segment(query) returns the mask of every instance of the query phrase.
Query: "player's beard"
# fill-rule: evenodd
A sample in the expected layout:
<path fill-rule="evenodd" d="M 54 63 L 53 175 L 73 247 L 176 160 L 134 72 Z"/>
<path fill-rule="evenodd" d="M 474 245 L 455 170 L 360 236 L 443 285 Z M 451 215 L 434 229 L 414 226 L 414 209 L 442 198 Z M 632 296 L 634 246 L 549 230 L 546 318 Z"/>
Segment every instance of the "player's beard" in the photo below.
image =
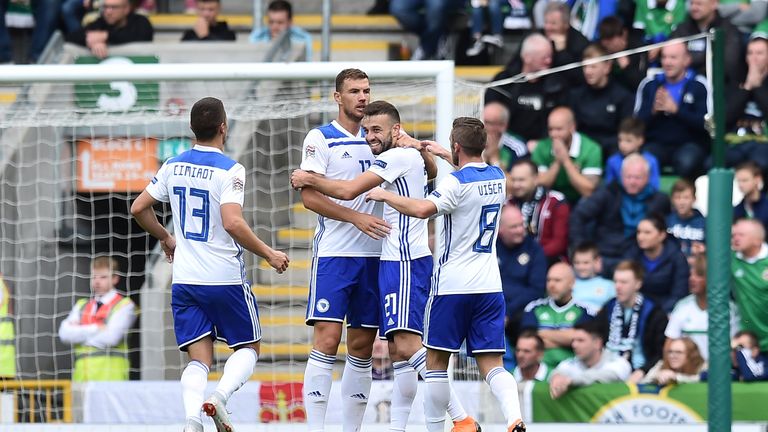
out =
<path fill-rule="evenodd" d="M 362 119 L 364 116 L 360 114 L 357 114 L 356 107 L 351 110 L 349 110 L 345 108 L 344 111 L 345 115 L 350 119 L 354 120 L 355 122 L 360 123 Z"/>
<path fill-rule="evenodd" d="M 383 140 L 373 144 L 369 143 L 371 150 L 374 155 L 378 155 L 388 150 L 393 147 L 392 132 Z"/>

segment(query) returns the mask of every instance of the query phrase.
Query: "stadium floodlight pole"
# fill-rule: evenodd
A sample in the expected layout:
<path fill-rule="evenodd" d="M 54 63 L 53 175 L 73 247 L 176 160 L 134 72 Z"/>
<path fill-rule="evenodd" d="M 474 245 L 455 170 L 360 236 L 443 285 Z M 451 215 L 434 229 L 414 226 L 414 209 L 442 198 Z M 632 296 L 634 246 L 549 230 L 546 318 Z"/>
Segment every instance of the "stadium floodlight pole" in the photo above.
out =
<path fill-rule="evenodd" d="M 708 338 L 709 342 L 708 405 L 708 431 L 713 432 L 731 432 L 732 405 L 730 342 L 730 309 L 729 305 L 731 270 L 731 263 L 730 239 L 733 213 L 731 205 L 732 199 L 733 171 L 724 167 L 725 144 L 724 137 L 725 118 L 724 99 L 724 47 L 725 33 L 720 28 L 712 33 L 710 49 L 714 52 L 709 57 L 711 64 L 712 99 L 713 143 L 712 149 L 713 167 L 709 173 L 708 215 L 706 220 L 707 262 L 718 265 L 707 265 Z"/>

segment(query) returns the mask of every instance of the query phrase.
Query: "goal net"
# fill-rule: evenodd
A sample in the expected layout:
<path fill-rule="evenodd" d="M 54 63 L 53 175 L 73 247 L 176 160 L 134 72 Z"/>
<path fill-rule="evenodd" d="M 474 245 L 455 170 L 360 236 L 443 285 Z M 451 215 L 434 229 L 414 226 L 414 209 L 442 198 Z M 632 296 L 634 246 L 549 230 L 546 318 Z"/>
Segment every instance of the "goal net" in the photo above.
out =
<path fill-rule="evenodd" d="M 290 254 L 291 267 L 280 276 L 254 255 L 246 255 L 247 273 L 257 298 L 264 337 L 254 380 L 267 384 L 300 383 L 311 346 L 311 328 L 304 325 L 311 251 L 310 244 L 316 217 L 301 206 L 300 195 L 289 187 L 289 173 L 300 165 L 302 140 L 309 129 L 335 118 L 337 109 L 332 97 L 332 81 L 318 81 L 314 64 L 283 64 L 286 81 L 278 74 L 269 78 L 235 80 L 224 66 L 220 76 L 180 81 L 156 79 L 150 73 L 135 81 L 88 82 L 78 73 L 78 82 L 67 82 L 55 67 L 48 78 L 35 75 L 35 84 L 11 83 L 0 90 L 16 99 L 0 107 L 0 271 L 10 291 L 11 318 L 15 325 L 15 374 L 4 381 L 4 388 L 16 395 L 14 421 L 66 421 L 70 413 L 66 384 L 48 385 L 38 380 L 60 380 L 67 384 L 72 376 L 76 348 L 59 337 L 59 327 L 78 300 L 91 296 L 90 263 L 95 256 L 108 255 L 118 260 L 120 279 L 116 289 L 137 304 L 138 318 L 127 336 L 131 380 L 176 380 L 187 360 L 177 349 L 170 311 L 170 265 L 165 263 L 155 242 L 130 218 L 130 205 L 164 161 L 192 146 L 188 109 L 199 97 L 214 96 L 223 100 L 231 127 L 225 151 L 247 168 L 244 215 L 259 237 Z M 323 65 L 338 72 L 345 67 L 360 67 L 371 75 L 372 100 L 385 99 L 399 108 L 405 130 L 418 138 L 447 138 L 451 122 L 438 119 L 447 104 L 451 116 L 481 116 L 480 86 L 451 79 L 452 98 L 440 97 L 439 80 L 428 76 L 414 79 L 405 66 L 389 65 L 387 72 L 364 64 Z M 118 72 L 139 63 L 154 63 L 157 59 L 131 56 L 111 60 L 105 71 Z M 211 378 L 216 378 L 231 350 L 217 344 Z M 169 207 L 156 208 L 163 222 L 170 222 Z M 304 68 L 308 79 L 298 78 Z M 340 376 L 341 360 L 334 377 Z"/>

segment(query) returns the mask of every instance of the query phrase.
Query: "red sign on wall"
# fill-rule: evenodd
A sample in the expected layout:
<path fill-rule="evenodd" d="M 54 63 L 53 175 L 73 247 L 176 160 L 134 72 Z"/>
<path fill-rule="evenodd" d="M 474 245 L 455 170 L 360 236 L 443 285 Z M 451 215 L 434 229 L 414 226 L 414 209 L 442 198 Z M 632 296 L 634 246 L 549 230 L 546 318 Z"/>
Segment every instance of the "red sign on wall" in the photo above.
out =
<path fill-rule="evenodd" d="M 79 192 L 140 192 L 146 187 L 159 168 L 157 157 L 157 140 L 152 138 L 96 138 L 89 140 L 77 140 L 77 187 Z"/>
<path fill-rule="evenodd" d="M 303 398 L 302 393 L 303 383 L 277 383 L 273 384 L 262 382 L 260 390 L 260 397 L 261 405 L 260 416 L 260 421 L 264 423 L 279 422 L 306 422 L 306 413 L 303 404 Z"/>

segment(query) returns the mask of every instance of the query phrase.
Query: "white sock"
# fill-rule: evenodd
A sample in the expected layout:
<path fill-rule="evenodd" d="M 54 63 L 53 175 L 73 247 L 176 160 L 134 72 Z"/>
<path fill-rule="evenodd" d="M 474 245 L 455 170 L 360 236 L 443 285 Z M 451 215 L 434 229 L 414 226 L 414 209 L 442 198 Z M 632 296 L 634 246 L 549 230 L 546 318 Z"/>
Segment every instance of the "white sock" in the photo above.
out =
<path fill-rule="evenodd" d="M 360 430 L 361 425 L 368 401 L 372 380 L 372 358 L 362 359 L 351 355 L 347 355 L 346 362 L 341 382 L 342 397 L 343 429 L 344 432 L 356 432 Z"/>
<path fill-rule="evenodd" d="M 426 389 L 426 393 L 424 401 L 424 407 L 426 426 L 428 432 L 444 432 L 445 415 L 450 399 L 450 388 L 448 380 L 447 371 L 428 370 L 425 375 Z"/>
<path fill-rule="evenodd" d="M 328 401 L 332 383 L 332 371 L 336 358 L 334 355 L 327 355 L 319 351 L 312 349 L 305 371 L 304 379 L 303 392 L 304 401 L 307 418 L 307 424 L 309 432 L 324 431 L 324 426 Z"/>
<path fill-rule="evenodd" d="M 183 401 L 186 419 L 190 419 L 202 424 L 200 413 L 202 405 L 204 401 L 204 394 L 207 383 L 209 368 L 204 364 L 198 361 L 194 360 L 188 363 L 181 375 L 181 381 Z"/>
<path fill-rule="evenodd" d="M 225 364 L 222 376 L 216 388 L 215 392 L 222 397 L 222 400 L 226 403 L 233 393 L 241 387 L 250 377 L 253 373 L 258 357 L 256 352 L 253 348 L 248 347 L 239 349 L 229 356 Z"/>
<path fill-rule="evenodd" d="M 501 367 L 497 367 L 488 372 L 486 377 L 486 381 L 490 387 L 492 392 L 498 401 L 506 421 L 507 426 L 511 425 L 517 420 L 522 418 L 518 392 L 518 387 L 515 378 L 507 371 Z"/>
<path fill-rule="evenodd" d="M 451 385 L 450 388 L 450 401 L 447 408 L 447 411 L 453 421 L 460 421 L 466 418 L 467 414 Z M 423 347 L 413 355 L 408 361 L 408 362 L 419 374 L 426 382 L 426 356 L 427 350 Z"/>
<path fill-rule="evenodd" d="M 412 366 L 406 361 L 393 362 L 394 374 L 394 380 L 390 411 L 391 415 L 390 427 L 390 431 L 405 431 L 406 426 L 418 386 L 418 374 Z"/>

